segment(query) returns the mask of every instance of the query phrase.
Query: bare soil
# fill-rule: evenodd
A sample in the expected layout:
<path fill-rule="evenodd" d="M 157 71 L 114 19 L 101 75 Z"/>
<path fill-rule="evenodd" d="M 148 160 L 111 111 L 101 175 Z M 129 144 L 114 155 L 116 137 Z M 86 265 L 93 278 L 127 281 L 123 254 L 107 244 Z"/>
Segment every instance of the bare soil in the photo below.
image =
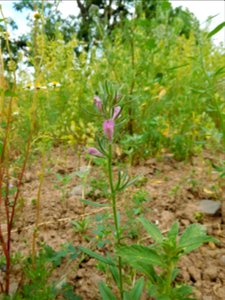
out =
<path fill-rule="evenodd" d="M 132 227 L 135 217 L 131 221 L 129 212 L 139 208 L 132 201 L 133 195 L 140 189 L 149 192 L 149 200 L 143 202 L 140 213 L 144 213 L 147 218 L 158 225 L 165 232 L 176 219 L 180 222 L 182 231 L 189 224 L 199 222 L 206 226 L 208 233 L 219 240 L 220 244 L 208 243 L 181 260 L 180 267 L 181 271 L 178 279 L 194 287 L 196 298 L 200 300 L 225 300 L 225 205 L 225 183 L 214 170 L 211 163 L 217 164 L 221 159 L 225 160 L 224 155 L 211 156 L 208 152 L 197 157 L 193 157 L 190 162 L 176 162 L 170 154 L 158 159 L 150 159 L 128 169 L 131 175 L 142 175 L 144 179 L 139 187 L 131 186 L 118 200 L 118 205 L 121 215 L 122 222 Z M 62 244 L 69 243 L 75 246 L 82 245 L 94 249 L 98 238 L 94 232 L 96 225 L 96 215 L 110 213 L 110 208 L 86 206 L 80 201 L 82 194 L 82 180 L 73 174 L 82 167 L 87 166 L 88 162 L 81 158 L 80 166 L 74 151 L 62 148 L 55 148 L 47 158 L 45 168 L 43 183 L 40 187 L 41 162 L 33 162 L 26 172 L 21 197 L 17 209 L 13 235 L 13 253 L 19 252 L 26 256 L 32 253 L 34 231 L 37 214 L 37 207 L 38 189 L 40 189 L 40 215 L 38 221 L 38 229 L 35 244 L 37 250 L 41 244 L 46 243 L 58 251 Z M 76 293 L 86 300 L 95 300 L 100 299 L 98 288 L 99 281 L 106 279 L 104 273 L 96 267 L 97 262 L 90 257 L 82 261 L 76 261 L 68 264 L 66 260 L 53 274 L 53 278 L 57 283 L 66 280 L 72 284 Z M 221 202 L 223 208 L 215 215 L 205 215 L 199 214 L 198 201 L 202 199 L 213 199 Z M 90 178 L 86 184 L 86 198 L 101 203 L 107 202 L 100 188 L 91 189 Z M 77 221 L 89 217 L 89 227 L 86 233 L 76 232 L 71 224 L 73 220 Z M 19 267 L 15 264 L 12 282 L 12 290 L 16 290 L 21 276 Z M 103 178 L 103 184 L 105 179 L 98 166 L 91 166 L 91 178 Z M 144 244 L 150 242 L 143 231 L 139 231 L 140 236 L 126 239 L 130 244 L 140 238 Z M 56 173 L 66 176 L 71 174 L 71 180 L 64 185 L 57 180 Z M 110 246 L 106 245 L 99 251 L 103 252 L 110 250 Z M 56 183 L 61 189 L 55 187 Z"/>

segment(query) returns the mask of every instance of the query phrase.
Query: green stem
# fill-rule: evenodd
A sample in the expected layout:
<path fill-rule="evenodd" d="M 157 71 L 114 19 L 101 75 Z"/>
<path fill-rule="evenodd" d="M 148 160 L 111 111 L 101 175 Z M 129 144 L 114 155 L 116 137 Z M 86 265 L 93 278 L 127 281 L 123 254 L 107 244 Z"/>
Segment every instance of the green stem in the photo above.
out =
<path fill-rule="evenodd" d="M 114 222 L 116 234 L 116 242 L 119 246 L 120 242 L 120 228 L 117 214 L 116 199 L 116 190 L 114 189 L 113 180 L 112 160 L 112 145 L 110 142 L 109 146 L 108 157 L 108 170 L 110 189 L 111 193 L 111 197 L 113 213 Z M 121 300 L 123 299 L 123 288 L 122 269 L 122 261 L 121 257 L 118 257 L 118 264 L 119 278 L 119 282 L 120 296 Z"/>
<path fill-rule="evenodd" d="M 172 279 L 173 267 L 174 269 L 173 263 L 170 263 L 168 267 L 168 269 L 166 279 L 166 285 L 165 287 L 166 295 L 169 295 L 170 294 L 171 286 Z"/>

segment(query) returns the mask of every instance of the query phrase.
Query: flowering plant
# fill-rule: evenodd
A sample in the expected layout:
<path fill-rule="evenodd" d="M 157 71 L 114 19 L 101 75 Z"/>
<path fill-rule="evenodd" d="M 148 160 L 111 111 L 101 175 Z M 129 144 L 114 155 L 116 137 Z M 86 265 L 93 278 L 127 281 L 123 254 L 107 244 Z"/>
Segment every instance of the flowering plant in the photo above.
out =
<path fill-rule="evenodd" d="M 103 119 L 102 127 L 103 131 L 102 136 L 97 138 L 98 144 L 98 148 L 92 147 L 88 149 L 88 153 L 93 156 L 100 157 L 107 160 L 107 170 L 109 186 L 110 191 L 109 195 L 113 216 L 115 232 L 114 231 L 115 241 L 114 246 L 115 248 L 121 245 L 122 235 L 122 229 L 120 225 L 119 218 L 119 213 L 117 205 L 117 197 L 118 193 L 122 191 L 137 179 L 130 180 L 129 176 L 125 172 L 119 171 L 118 172 L 117 178 L 114 178 L 113 167 L 113 148 L 115 137 L 118 118 L 121 116 L 122 108 L 122 104 L 117 94 L 118 93 L 114 93 L 110 94 L 106 84 L 105 94 L 103 95 L 102 99 L 98 96 L 94 96 L 94 104 L 98 113 Z M 128 292 L 124 290 L 122 260 L 119 255 L 116 264 L 109 262 L 102 258 L 104 262 L 109 264 L 113 264 L 113 270 L 111 265 L 111 271 L 119 290 L 120 299 L 124 299 L 124 297 Z M 99 288 L 103 298 L 106 292 L 108 293 L 112 293 L 108 286 L 102 282 Z M 99 259 L 99 254 L 98 256 L 89 250 L 81 246 L 80 249 L 90 255 Z M 137 285 L 143 287 L 143 281 L 141 280 Z M 117 268 L 117 271 L 114 269 Z"/>

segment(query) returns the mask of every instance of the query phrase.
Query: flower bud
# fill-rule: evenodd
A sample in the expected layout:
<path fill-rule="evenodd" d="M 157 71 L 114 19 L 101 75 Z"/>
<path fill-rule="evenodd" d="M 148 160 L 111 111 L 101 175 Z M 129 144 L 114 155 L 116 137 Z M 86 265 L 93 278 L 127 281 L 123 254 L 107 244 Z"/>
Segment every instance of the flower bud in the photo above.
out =
<path fill-rule="evenodd" d="M 109 140 L 112 141 L 113 137 L 114 129 L 114 120 L 112 119 L 108 119 L 110 120 L 105 120 L 103 124 L 103 129 L 104 133 Z"/>
<path fill-rule="evenodd" d="M 121 107 L 119 106 L 118 106 L 114 108 L 114 111 L 112 119 L 115 120 L 119 115 L 121 111 Z"/>
<path fill-rule="evenodd" d="M 100 113 L 102 110 L 102 103 L 101 99 L 97 96 L 94 96 L 94 103 Z"/>
<path fill-rule="evenodd" d="M 88 153 L 91 155 L 99 157 L 103 157 L 103 154 L 97 149 L 93 147 L 92 147 L 88 149 Z"/>

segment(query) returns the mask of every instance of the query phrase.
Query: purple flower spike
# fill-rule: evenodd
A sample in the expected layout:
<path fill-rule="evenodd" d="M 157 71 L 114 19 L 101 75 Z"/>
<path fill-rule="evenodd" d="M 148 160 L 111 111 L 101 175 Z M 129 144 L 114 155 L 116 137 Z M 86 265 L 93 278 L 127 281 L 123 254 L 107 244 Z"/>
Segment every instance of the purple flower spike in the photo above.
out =
<path fill-rule="evenodd" d="M 88 149 L 88 153 L 91 155 L 99 157 L 103 157 L 104 155 L 97 149 L 92 147 Z"/>
<path fill-rule="evenodd" d="M 97 96 L 94 96 L 94 103 L 100 113 L 102 110 L 102 103 L 101 99 Z"/>
<path fill-rule="evenodd" d="M 113 138 L 114 128 L 114 120 L 112 119 L 108 119 L 110 120 L 105 120 L 103 124 L 103 129 L 106 136 L 111 142 Z"/>
<path fill-rule="evenodd" d="M 115 120 L 119 115 L 121 111 L 121 107 L 119 106 L 118 106 L 114 108 L 114 111 L 112 119 Z"/>

